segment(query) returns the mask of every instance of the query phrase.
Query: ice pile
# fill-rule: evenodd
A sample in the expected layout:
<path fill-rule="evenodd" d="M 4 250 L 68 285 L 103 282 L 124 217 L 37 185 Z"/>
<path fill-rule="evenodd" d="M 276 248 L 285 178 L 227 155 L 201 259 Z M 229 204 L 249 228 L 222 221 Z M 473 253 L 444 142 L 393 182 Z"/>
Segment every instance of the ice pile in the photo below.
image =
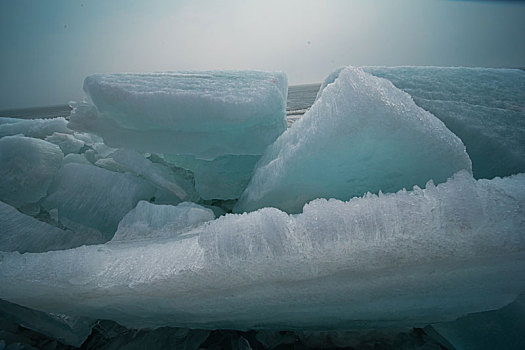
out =
<path fill-rule="evenodd" d="M 150 74 L 113 74 L 88 76 L 84 83 L 84 89 L 95 106 L 83 104 L 74 106 L 69 126 L 74 129 L 91 132 L 102 136 L 106 144 L 112 147 L 127 148 L 142 152 L 182 156 L 193 160 L 187 169 L 194 172 L 199 194 L 206 199 L 237 199 L 248 182 L 256 161 L 267 147 L 286 129 L 285 112 L 287 92 L 287 80 L 285 74 L 250 71 L 233 72 L 218 71 L 214 72 L 181 72 Z M 241 181 L 232 184 L 229 178 L 233 166 Z M 212 161 L 221 157 L 220 161 Z"/>
<path fill-rule="evenodd" d="M 93 319 L 110 319 L 132 327 L 178 326 L 196 328 L 265 329 L 411 327 L 444 321 L 434 328 L 460 343 L 469 337 L 458 333 L 468 322 L 449 322 L 468 313 L 499 309 L 525 291 L 525 174 L 475 180 L 463 142 L 436 117 L 416 104 L 410 96 L 387 80 L 347 66 L 328 76 L 311 110 L 285 132 L 284 109 L 287 82 L 282 74 L 251 72 L 187 72 L 141 75 L 103 75 L 88 77 L 84 85 L 94 104 L 76 104 L 68 126 L 63 119 L 22 121 L 0 117 L 0 299 L 51 314 L 35 314 L 34 322 L 26 321 L 32 310 L 20 309 L 20 318 L 13 305 L 0 302 L 0 313 L 13 322 L 32 324 L 32 328 L 77 345 L 85 338 Z M 521 146 L 520 121 L 513 132 L 509 124 L 523 112 L 514 102 L 521 92 L 497 106 L 506 117 L 490 124 L 488 114 L 481 114 L 480 138 L 468 139 L 467 151 L 476 150 L 475 140 L 493 139 L 502 146 L 503 134 L 511 135 L 507 145 L 488 150 L 496 154 L 474 160 L 474 170 L 501 171 L 487 166 L 498 155 L 503 159 Z M 454 85 L 469 103 L 438 102 L 442 87 L 424 87 L 414 74 L 415 95 L 434 90 L 429 99 L 414 98 L 442 112 L 483 102 L 486 89 L 464 92 L 471 85 Z M 439 86 L 449 70 L 425 70 L 420 74 Z M 410 85 L 409 73 L 376 69 L 404 81 Z M 459 134 L 474 135 L 476 120 L 457 129 Z M 518 153 L 502 172 L 520 170 Z M 483 72 L 456 70 L 470 78 Z M 451 114 L 451 126 L 461 114 Z M 225 214 L 234 209 L 250 213 Z M 519 312 L 519 302 L 509 310 Z M 489 77 L 499 71 L 487 70 Z"/>
<path fill-rule="evenodd" d="M 473 171 L 475 178 L 492 178 L 496 176 L 506 176 L 525 171 L 525 71 L 517 69 L 459 68 L 433 67 L 368 67 L 364 69 L 377 76 L 389 79 L 394 85 L 410 94 L 416 104 L 429 111 L 443 121 L 448 128 L 462 139 L 472 160 Z"/>
<path fill-rule="evenodd" d="M 267 208 L 245 215 L 229 215 L 201 225 L 178 237 L 163 240 L 123 241 L 39 254 L 2 253 L 0 261 L 0 296 L 8 301 L 45 311 L 113 320 L 132 327 L 178 326 L 211 328 L 292 327 L 320 326 L 329 327 L 410 326 L 453 319 L 469 312 L 499 308 L 514 300 L 525 287 L 525 174 L 500 179 L 476 181 L 464 170 L 447 182 L 436 186 L 429 182 L 426 188 L 381 195 L 369 195 L 347 201 L 318 199 L 306 205 L 302 214 L 289 215 L 275 208 Z"/>
<path fill-rule="evenodd" d="M 302 119 L 296 122 L 269 147 L 259 162 L 249 185 L 241 197 L 236 208 L 237 212 L 248 211 L 268 206 L 276 207 L 291 213 L 299 213 L 305 203 L 316 198 L 329 198 L 348 199 L 368 192 L 392 192 L 417 185 L 422 186 L 430 179 L 440 183 L 461 169 L 471 170 L 471 162 L 460 139 L 447 129 L 445 125 L 430 113 L 415 105 L 409 95 L 393 86 L 390 81 L 374 77 L 358 68 L 349 67 L 339 72 L 334 82 L 328 83 L 315 103 Z M 327 80 L 334 79 L 332 74 Z"/>

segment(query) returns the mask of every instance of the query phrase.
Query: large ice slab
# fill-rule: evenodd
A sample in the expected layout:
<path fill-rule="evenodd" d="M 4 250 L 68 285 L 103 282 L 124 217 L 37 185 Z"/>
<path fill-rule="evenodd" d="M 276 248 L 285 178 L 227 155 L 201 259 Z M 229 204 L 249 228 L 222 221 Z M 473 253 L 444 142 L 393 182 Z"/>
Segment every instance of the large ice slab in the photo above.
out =
<path fill-rule="evenodd" d="M 204 159 L 212 159 L 225 154 L 258 155 L 286 129 L 285 112 L 287 89 L 287 79 L 283 73 L 271 73 L 251 71 L 203 71 L 142 74 L 111 74 L 90 76 L 85 79 L 84 89 L 95 105 L 96 109 L 84 104 L 75 105 L 71 117 L 70 127 L 99 134 L 110 147 L 131 148 L 141 152 L 148 152 L 191 155 Z"/>
<path fill-rule="evenodd" d="M 20 136 L 7 136 L 0 139 L 0 200 L 16 207 L 20 207 L 25 204 L 37 202 L 46 195 L 48 188 L 61 165 L 63 157 L 63 154 L 59 147 L 51 143 L 38 139 Z"/>
<path fill-rule="evenodd" d="M 41 204 L 49 211 L 54 209 L 58 209 L 58 218 L 63 225 L 75 231 L 93 232 L 95 235 L 98 231 L 108 240 L 112 238 L 117 228 L 118 224 L 125 214 L 135 207 L 139 200 L 148 200 L 152 198 L 155 192 L 155 188 L 147 182 L 133 175 L 113 172 L 91 165 L 75 163 L 68 163 L 63 166 L 58 173 L 55 180 L 49 190 L 49 194 Z"/>
<path fill-rule="evenodd" d="M 172 240 L 129 241 L 37 254 L 0 253 L 0 298 L 45 311 L 115 320 L 122 324 L 137 327 L 150 327 L 168 325 L 198 328 L 249 328 L 332 327 L 413 326 L 454 319 L 467 313 L 499 308 L 514 300 L 525 287 L 525 174 L 502 179 L 476 181 L 464 170 L 445 183 L 392 194 L 368 195 L 348 201 L 318 199 L 306 205 L 301 215 L 289 215 L 275 208 L 267 208 L 248 214 L 223 216 Z"/>
<path fill-rule="evenodd" d="M 495 176 L 505 176 L 525 171 L 525 71 L 516 69 L 462 68 L 428 67 L 369 67 L 364 69 L 375 75 L 389 79 L 397 87 L 409 93 L 417 104 L 432 113 L 444 122 L 447 127 L 462 139 L 472 160 L 473 171 L 475 178 L 491 178 Z"/>
<path fill-rule="evenodd" d="M 185 202 L 181 203 L 176 206 L 170 205 L 157 205 L 144 201 L 140 201 L 135 208 L 128 213 L 120 222 L 116 233 L 112 240 L 113 242 L 126 240 L 130 240 L 173 237 L 180 235 L 186 229 L 207 221 L 213 220 L 215 216 L 212 210 L 190 202 Z"/>
<path fill-rule="evenodd" d="M 333 83 L 327 85 L 320 97 L 302 119 L 295 123 L 269 147 L 257 165 L 250 183 L 242 195 L 235 209 L 239 212 L 249 211 L 268 206 L 276 207 L 292 213 L 300 212 L 305 202 L 317 198 L 330 198 L 347 199 L 369 192 L 392 192 L 415 185 L 423 186 L 430 178 L 436 182 L 443 182 L 454 173 L 462 169 L 471 170 L 471 162 L 460 139 L 447 129 L 441 121 L 415 104 L 408 94 L 398 89 L 388 80 L 375 77 L 357 68 L 348 67 L 343 69 Z"/>
<path fill-rule="evenodd" d="M 21 253 L 30 252 L 43 252 L 53 250 L 67 249 L 80 246 L 84 244 L 90 244 L 103 243 L 104 241 L 101 236 L 94 236 L 81 232 L 74 232 L 60 229 L 47 223 L 38 220 L 30 216 L 21 213 L 11 206 L 0 201 L 0 251 L 17 251 Z"/>

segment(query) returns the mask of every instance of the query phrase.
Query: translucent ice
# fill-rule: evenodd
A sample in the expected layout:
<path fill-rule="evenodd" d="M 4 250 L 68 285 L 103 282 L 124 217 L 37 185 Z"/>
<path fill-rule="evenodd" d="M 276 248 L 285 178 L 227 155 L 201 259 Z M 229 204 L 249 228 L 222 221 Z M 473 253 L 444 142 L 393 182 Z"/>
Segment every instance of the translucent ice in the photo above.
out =
<path fill-rule="evenodd" d="M 22 119 L 4 118 L 0 118 L 0 119 L 4 119 L 4 123 L 0 123 L 0 137 L 21 134 L 25 136 L 44 139 L 43 138 L 51 135 L 55 132 L 64 133 L 72 133 L 72 130 L 67 128 L 67 121 L 61 117 L 60 118 L 46 119 L 30 119 L 26 120 Z"/>
<path fill-rule="evenodd" d="M 525 171 L 525 72 L 517 69 L 459 68 L 427 67 L 370 67 L 365 69 L 375 75 L 389 79 L 394 85 L 410 94 L 417 105 L 429 111 L 442 120 L 448 128 L 462 139 L 472 160 L 473 171 L 475 178 L 491 178 L 495 176 L 505 176 Z"/>
<path fill-rule="evenodd" d="M 55 180 L 49 190 L 49 194 L 41 204 L 48 210 L 58 209 L 58 218 L 63 225 L 75 231 L 86 231 L 90 229 L 102 233 L 107 240 L 111 239 L 117 228 L 119 222 L 127 212 L 134 208 L 138 200 L 149 200 L 155 194 L 155 188 L 144 180 L 132 175 L 112 172 L 95 166 L 75 163 L 68 163 L 63 166 L 58 173 Z"/>
<path fill-rule="evenodd" d="M 131 241 L 36 254 L 1 253 L 0 261 L 0 298 L 45 311 L 116 320 L 122 324 L 138 327 L 150 327 L 167 325 L 214 328 L 291 327 L 330 327 L 415 326 L 433 322 L 452 320 L 467 313 L 499 308 L 514 300 L 525 287 L 525 174 L 502 179 L 476 181 L 464 170 L 445 183 L 392 194 L 368 195 L 348 201 L 318 199 L 306 205 L 301 215 L 289 215 L 275 208 L 265 208 L 249 214 L 223 216 L 172 239 Z"/>
<path fill-rule="evenodd" d="M 255 166 L 260 157 L 251 155 L 228 155 L 219 157 L 213 160 L 207 160 L 197 159 L 191 156 L 174 156 L 164 155 L 166 161 L 193 172 L 195 181 L 195 189 L 203 199 L 238 199 L 248 184 Z"/>
<path fill-rule="evenodd" d="M 63 154 L 58 146 L 48 142 L 38 139 L 20 136 L 7 136 L 0 139 L 0 200 L 17 207 L 21 206 L 28 203 L 35 203 L 45 196 L 50 185 L 62 162 Z"/>
<path fill-rule="evenodd" d="M 213 71 L 209 72 L 180 72 L 149 74 L 114 74 L 89 76 L 85 79 L 84 87 L 97 109 L 85 104 L 75 105 L 69 125 L 73 128 L 101 135 L 109 146 L 135 149 L 141 152 L 148 152 L 191 155 L 204 159 L 212 159 L 225 154 L 258 155 L 286 129 L 285 110 L 287 91 L 287 82 L 285 74 L 248 71 Z"/>
<path fill-rule="evenodd" d="M 388 80 L 375 77 L 356 68 L 348 67 L 341 71 L 335 82 L 326 86 L 320 97 L 302 119 L 295 123 L 269 147 L 257 165 L 250 183 L 242 195 L 235 210 L 239 212 L 253 210 L 267 206 L 277 207 L 288 212 L 299 212 L 305 203 L 316 198 L 330 198 L 347 199 L 369 192 L 391 192 L 417 185 L 421 186 L 431 179 L 441 183 L 458 170 L 471 168 L 471 162 L 460 139 L 447 129 L 443 123 L 428 112 L 415 105 L 409 95 L 398 89 Z"/>
<path fill-rule="evenodd" d="M 43 252 L 51 250 L 67 249 L 86 244 L 104 243 L 101 236 L 93 236 L 80 232 L 75 232 L 63 230 L 24 214 L 18 211 L 11 206 L 0 201 L 0 251 L 17 251 L 21 253 L 30 252 Z"/>
<path fill-rule="evenodd" d="M 118 241 L 134 239 L 147 239 L 163 237 L 175 237 L 182 233 L 182 230 L 203 222 L 213 220 L 215 217 L 212 210 L 190 202 L 185 202 L 181 203 L 176 206 L 168 205 L 157 205 L 144 201 L 140 201 L 135 208 L 128 213 L 120 222 L 116 233 L 111 241 Z"/>
<path fill-rule="evenodd" d="M 143 177 L 155 185 L 165 190 L 174 195 L 178 198 L 177 203 L 183 200 L 196 201 L 198 198 L 193 185 L 189 180 L 179 175 L 163 164 L 154 163 L 147 159 L 142 155 L 134 151 L 121 149 L 111 153 L 110 158 L 115 161 L 114 166 L 119 166 L 136 175 Z"/>

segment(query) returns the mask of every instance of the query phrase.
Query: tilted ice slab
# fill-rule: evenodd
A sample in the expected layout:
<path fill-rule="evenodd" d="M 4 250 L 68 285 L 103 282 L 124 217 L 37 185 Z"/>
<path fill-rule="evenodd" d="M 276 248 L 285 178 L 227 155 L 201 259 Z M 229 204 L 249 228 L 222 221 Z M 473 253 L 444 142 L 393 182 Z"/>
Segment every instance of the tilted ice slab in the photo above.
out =
<path fill-rule="evenodd" d="M 397 87 L 409 93 L 417 104 L 430 112 L 443 121 L 450 130 L 460 137 L 466 146 L 468 154 L 472 160 L 473 171 L 475 178 L 491 178 L 495 176 L 505 176 L 525 171 L 525 71 L 516 69 L 462 68 L 428 67 L 366 67 L 365 70 L 377 76 L 389 79 Z"/>
<path fill-rule="evenodd" d="M 49 190 L 49 194 L 41 204 L 47 211 L 58 209 L 58 218 L 63 225 L 75 231 L 92 232 L 95 236 L 101 233 L 107 241 L 112 238 L 121 219 L 141 200 L 148 200 L 153 197 L 155 190 L 153 186 L 144 180 L 130 174 L 116 173 L 92 165 L 69 163 L 62 166 Z"/>
<path fill-rule="evenodd" d="M 253 328 L 334 327 L 411 326 L 454 319 L 467 313 L 499 308 L 514 300 L 525 287 L 525 174 L 502 179 L 476 181 L 464 170 L 438 186 L 428 183 L 426 189 L 403 190 L 393 194 L 368 195 L 348 201 L 318 199 L 306 205 L 302 214 L 289 215 L 275 208 L 267 208 L 248 214 L 225 216 L 197 228 L 176 239 L 120 242 L 38 254 L 0 253 L 0 298 L 22 305 L 45 311 L 113 320 L 132 327 L 174 326 L 220 328 Z"/>
<path fill-rule="evenodd" d="M 84 244 L 90 244 L 103 243 L 102 237 L 96 237 L 80 232 L 75 232 L 63 230 L 17 211 L 14 207 L 0 201 L 0 251 L 17 251 L 21 253 L 28 252 L 43 252 L 51 250 L 67 249 L 80 246 Z"/>
<path fill-rule="evenodd" d="M 341 71 L 336 80 L 325 88 L 320 97 L 302 119 L 296 122 L 269 147 L 258 163 L 250 183 L 242 195 L 235 208 L 236 212 L 249 211 L 268 206 L 279 208 L 291 213 L 298 213 L 305 203 L 316 198 L 330 198 L 347 199 L 369 192 L 392 192 L 415 185 L 423 186 L 430 179 L 441 183 L 457 171 L 471 168 L 471 162 L 460 139 L 447 129 L 441 121 L 415 104 L 408 94 L 398 89 L 388 80 L 375 77 L 356 68 L 348 67 Z"/>
<path fill-rule="evenodd" d="M 75 104 L 71 117 L 70 127 L 84 131 L 93 132 L 103 137 L 106 144 L 113 147 L 130 148 L 143 152 L 193 155 L 202 159 L 212 159 L 225 154 L 258 155 L 286 129 L 285 112 L 287 89 L 287 79 L 283 73 L 271 73 L 251 71 L 207 71 L 140 74 L 117 74 L 93 75 L 85 78 L 84 89 L 97 108 L 91 108 L 85 104 Z"/>
<path fill-rule="evenodd" d="M 214 211 L 191 202 L 185 202 L 181 203 L 176 206 L 170 205 L 157 205 L 144 201 L 140 201 L 135 208 L 130 211 L 120 222 L 116 233 L 111 241 L 120 241 L 136 239 L 147 239 L 165 237 L 175 237 L 181 234 L 183 230 L 201 223 L 215 219 Z"/>
<path fill-rule="evenodd" d="M 20 207 L 29 203 L 35 203 L 45 196 L 50 185 L 62 162 L 63 154 L 59 147 L 51 143 L 38 139 L 18 135 L 0 138 L 0 200 L 16 207 Z"/>

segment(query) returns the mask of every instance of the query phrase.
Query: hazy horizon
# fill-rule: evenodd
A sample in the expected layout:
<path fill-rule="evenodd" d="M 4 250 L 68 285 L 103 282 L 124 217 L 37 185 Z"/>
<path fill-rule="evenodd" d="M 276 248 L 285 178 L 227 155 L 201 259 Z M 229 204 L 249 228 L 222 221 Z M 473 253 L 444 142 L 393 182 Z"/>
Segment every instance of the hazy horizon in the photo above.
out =
<path fill-rule="evenodd" d="M 321 82 L 333 69 L 343 65 L 375 65 L 466 66 L 519 68 L 525 66 L 525 3 L 521 1 L 483 1 L 405 0 L 393 2 L 384 0 L 326 1 L 250 1 L 234 0 L 221 2 L 203 1 L 101 1 L 54 0 L 45 2 L 26 0 L 0 2 L 0 47 L 2 51 L 0 94 L 0 110 L 62 104 L 83 98 L 82 84 L 85 76 L 95 73 L 233 69 L 277 70 L 287 72 L 290 85 Z"/>

